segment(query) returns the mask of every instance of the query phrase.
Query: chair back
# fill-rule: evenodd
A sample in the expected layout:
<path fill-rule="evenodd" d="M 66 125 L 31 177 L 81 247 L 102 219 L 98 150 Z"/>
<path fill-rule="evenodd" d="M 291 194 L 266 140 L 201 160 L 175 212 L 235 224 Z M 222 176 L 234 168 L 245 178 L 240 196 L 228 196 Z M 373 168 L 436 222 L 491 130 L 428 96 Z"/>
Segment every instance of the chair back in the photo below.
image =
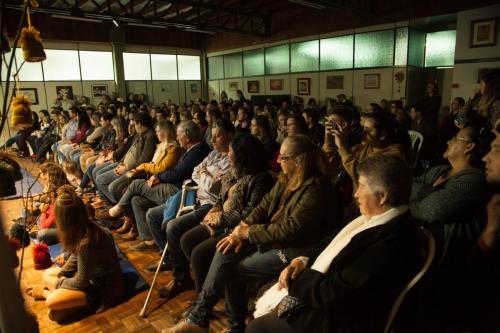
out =
<path fill-rule="evenodd" d="M 419 159 L 419 155 L 423 142 L 424 139 L 422 134 L 416 131 L 412 130 L 408 130 L 408 133 L 410 137 L 411 142 L 412 154 L 412 164 L 415 169 Z"/>
<path fill-rule="evenodd" d="M 407 294 L 421 279 L 425 275 L 432 263 L 435 255 L 435 241 L 431 233 L 427 230 L 423 228 L 418 228 L 419 234 L 419 241 L 423 259 L 423 264 L 420 270 L 416 274 L 403 289 L 398 296 L 393 304 L 388 317 L 384 331 L 384 333 L 388 333 L 391 328 L 394 319 L 404 299 Z"/>

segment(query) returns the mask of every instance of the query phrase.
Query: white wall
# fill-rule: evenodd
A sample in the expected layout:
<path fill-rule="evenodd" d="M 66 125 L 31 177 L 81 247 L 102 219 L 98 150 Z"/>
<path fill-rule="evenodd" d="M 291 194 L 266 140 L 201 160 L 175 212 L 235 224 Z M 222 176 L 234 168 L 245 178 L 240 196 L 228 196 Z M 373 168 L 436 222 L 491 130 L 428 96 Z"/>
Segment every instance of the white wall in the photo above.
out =
<path fill-rule="evenodd" d="M 471 22 L 475 20 L 488 19 L 499 15 L 500 11 L 500 5 L 496 5 L 459 12 L 457 16 L 457 38 L 455 52 L 455 66 L 453 76 L 453 85 L 456 87 L 452 89 L 450 98 L 459 97 L 467 98 L 472 96 L 472 91 L 480 86 L 477 82 L 478 70 L 485 68 L 500 68 L 500 60 L 496 60 L 500 58 L 500 41 L 498 41 L 500 37 L 500 25 L 498 19 L 497 22 L 497 42 L 495 46 L 469 48 L 471 26 Z M 488 61 L 488 58 L 497 58 L 493 61 Z"/>
<path fill-rule="evenodd" d="M 363 107 L 372 102 L 379 103 L 384 98 L 389 100 L 402 98 L 406 96 L 406 91 L 407 69 L 406 67 L 349 70 L 321 72 L 303 73 L 296 73 L 255 77 L 218 80 L 212 80 L 208 81 L 209 100 L 214 99 L 219 100 L 220 93 L 223 89 L 228 94 L 228 98 L 236 99 L 236 91 L 230 90 L 229 87 L 231 82 L 237 82 L 238 88 L 242 90 L 246 98 L 250 99 L 252 95 L 284 95 L 299 96 L 303 98 L 306 104 L 309 98 L 315 98 L 320 104 L 324 103 L 325 98 L 335 98 L 338 94 L 342 93 L 354 100 L 355 104 Z M 364 89 L 364 74 L 380 74 L 380 89 Z M 333 75 L 340 75 L 344 76 L 344 82 L 343 89 L 327 89 L 327 77 Z M 297 84 L 299 78 L 306 78 L 310 79 L 310 95 L 298 95 Z M 248 91 L 247 81 L 255 80 L 259 81 L 260 89 L 259 93 L 251 95 Z M 274 79 L 283 79 L 283 90 L 270 90 L 270 81 Z M 394 74 L 400 71 L 404 73 L 404 80 L 399 86 L 394 78 Z"/>

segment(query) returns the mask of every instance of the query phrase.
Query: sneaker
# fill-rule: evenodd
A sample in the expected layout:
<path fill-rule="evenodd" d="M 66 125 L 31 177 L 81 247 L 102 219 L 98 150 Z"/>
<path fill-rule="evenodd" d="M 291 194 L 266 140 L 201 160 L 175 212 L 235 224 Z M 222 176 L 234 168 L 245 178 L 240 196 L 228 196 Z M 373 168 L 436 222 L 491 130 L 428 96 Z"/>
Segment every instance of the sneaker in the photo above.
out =
<path fill-rule="evenodd" d="M 118 205 L 116 205 L 111 208 L 110 208 L 108 212 L 109 216 L 114 217 L 118 217 L 123 213 L 123 209 Z"/>

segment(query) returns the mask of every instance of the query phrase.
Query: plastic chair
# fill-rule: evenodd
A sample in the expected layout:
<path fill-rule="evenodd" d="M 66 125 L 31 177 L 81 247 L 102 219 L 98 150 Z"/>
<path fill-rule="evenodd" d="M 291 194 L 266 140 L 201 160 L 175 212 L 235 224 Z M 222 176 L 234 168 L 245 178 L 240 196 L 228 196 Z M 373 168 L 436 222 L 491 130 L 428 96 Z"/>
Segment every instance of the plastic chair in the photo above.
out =
<path fill-rule="evenodd" d="M 404 299 L 407 294 L 421 279 L 425 275 L 432 263 L 435 255 L 435 241 L 431 233 L 427 230 L 423 228 L 418 228 L 420 235 L 420 247 L 422 252 L 422 256 L 424 260 L 422 267 L 404 288 L 400 293 L 393 304 L 388 317 L 384 331 L 384 333 L 388 333 L 390 330 L 394 319 Z"/>
<path fill-rule="evenodd" d="M 190 179 L 184 181 L 181 192 L 181 199 L 180 206 L 177 212 L 176 217 L 180 217 L 180 216 L 193 210 L 196 208 L 196 204 L 191 204 L 187 205 L 186 201 L 188 198 L 189 193 L 197 190 L 198 186 L 195 182 Z M 144 304 L 140 312 L 139 316 L 144 318 L 146 315 L 146 309 L 148 304 L 155 284 L 162 264 L 168 248 L 168 243 L 166 243 L 160 260 L 158 265 L 152 282 L 150 287 Z"/>
<path fill-rule="evenodd" d="M 407 130 L 411 140 L 412 154 L 412 164 L 415 169 L 419 159 L 419 155 L 424 139 L 422 134 L 416 131 L 411 130 Z"/>

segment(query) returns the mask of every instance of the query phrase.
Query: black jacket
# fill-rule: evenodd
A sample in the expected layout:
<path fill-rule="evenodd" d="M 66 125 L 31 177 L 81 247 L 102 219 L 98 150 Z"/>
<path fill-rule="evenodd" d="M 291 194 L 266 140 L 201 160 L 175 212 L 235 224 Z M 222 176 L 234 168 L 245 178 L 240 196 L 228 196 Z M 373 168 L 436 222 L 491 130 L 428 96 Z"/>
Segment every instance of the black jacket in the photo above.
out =
<path fill-rule="evenodd" d="M 408 211 L 383 225 L 368 229 L 356 235 L 346 247 L 336 256 L 326 274 L 306 268 L 291 285 L 289 294 L 298 298 L 307 305 L 286 319 L 297 332 L 323 332 L 327 333 L 348 332 L 367 332 L 372 333 L 383 332 L 390 308 L 400 292 L 420 268 L 422 261 L 419 250 L 416 224 Z"/>

